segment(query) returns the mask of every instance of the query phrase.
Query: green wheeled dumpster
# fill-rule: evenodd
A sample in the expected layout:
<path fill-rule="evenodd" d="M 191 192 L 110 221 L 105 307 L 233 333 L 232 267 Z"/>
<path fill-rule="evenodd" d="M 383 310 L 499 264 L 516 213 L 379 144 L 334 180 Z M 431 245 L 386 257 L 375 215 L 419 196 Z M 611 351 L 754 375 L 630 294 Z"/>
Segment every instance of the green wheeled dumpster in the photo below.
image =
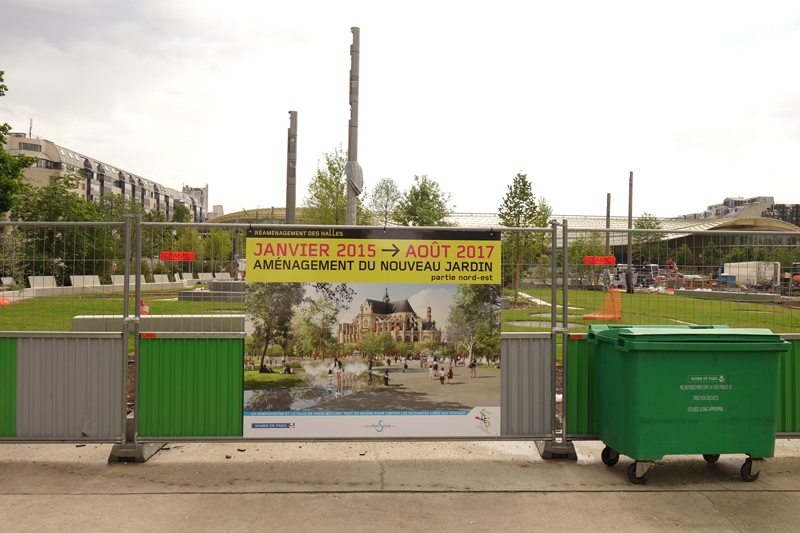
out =
<path fill-rule="evenodd" d="M 721 454 L 747 454 L 748 458 L 740 471 L 744 480 L 753 481 L 758 477 L 760 460 L 774 455 L 778 399 L 779 353 L 789 349 L 790 345 L 768 329 L 736 329 L 708 326 L 683 326 L 590 328 L 589 340 L 597 345 L 598 407 L 599 438 L 607 445 L 602 454 L 603 462 L 613 467 L 621 453 L 635 460 L 628 470 L 628 478 L 635 483 L 645 483 L 651 467 L 666 455 L 701 454 L 708 462 L 715 462 Z"/>

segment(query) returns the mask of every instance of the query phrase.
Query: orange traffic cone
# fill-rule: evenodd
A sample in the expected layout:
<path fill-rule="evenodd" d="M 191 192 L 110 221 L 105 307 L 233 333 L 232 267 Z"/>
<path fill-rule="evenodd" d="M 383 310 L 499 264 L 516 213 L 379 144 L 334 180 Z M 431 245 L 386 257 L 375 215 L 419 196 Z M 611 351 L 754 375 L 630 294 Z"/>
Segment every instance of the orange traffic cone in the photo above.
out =
<path fill-rule="evenodd" d="M 140 300 L 140 315 L 142 316 L 149 315 L 150 303 L 148 300 L 147 305 L 144 304 L 143 300 L 144 299 Z"/>

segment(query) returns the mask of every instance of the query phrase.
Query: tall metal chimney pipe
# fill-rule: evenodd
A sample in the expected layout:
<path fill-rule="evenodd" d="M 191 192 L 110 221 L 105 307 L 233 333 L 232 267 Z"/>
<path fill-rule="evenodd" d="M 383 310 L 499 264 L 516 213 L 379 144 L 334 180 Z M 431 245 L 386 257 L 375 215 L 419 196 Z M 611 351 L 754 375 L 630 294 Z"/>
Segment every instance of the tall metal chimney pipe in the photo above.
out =
<path fill-rule="evenodd" d="M 290 121 L 290 125 L 288 131 L 287 170 L 286 205 L 285 224 L 295 224 L 296 200 L 296 170 L 297 148 L 297 119 L 298 113 L 295 111 L 289 111 Z"/>
<path fill-rule="evenodd" d="M 360 27 L 351 27 L 353 38 L 350 48 L 351 60 L 349 97 L 351 112 L 349 123 L 348 144 L 348 161 L 345 167 L 345 173 L 347 177 L 346 220 L 346 225 L 357 225 L 357 197 L 363 189 L 363 175 L 361 167 L 357 161 L 358 145 L 358 116 L 359 74 L 360 40 Z"/>

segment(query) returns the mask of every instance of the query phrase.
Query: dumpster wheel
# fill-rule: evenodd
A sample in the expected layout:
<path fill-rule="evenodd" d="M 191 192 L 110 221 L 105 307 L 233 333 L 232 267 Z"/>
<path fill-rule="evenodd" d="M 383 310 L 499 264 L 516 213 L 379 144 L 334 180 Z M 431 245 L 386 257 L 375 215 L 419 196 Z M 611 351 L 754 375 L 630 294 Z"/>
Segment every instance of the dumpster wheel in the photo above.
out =
<path fill-rule="evenodd" d="M 720 456 L 720 454 L 703 454 L 703 459 L 709 463 L 715 463 L 719 460 Z"/>
<path fill-rule="evenodd" d="M 608 466 L 613 466 L 617 464 L 619 459 L 619 453 L 607 446 L 601 451 L 601 458 L 604 464 Z"/>
<path fill-rule="evenodd" d="M 754 469 L 753 460 L 750 458 L 748 458 L 743 465 L 740 472 L 742 479 L 747 482 L 752 482 L 759 478 L 760 473 L 760 469 L 757 465 Z"/>
<path fill-rule="evenodd" d="M 645 484 L 649 477 L 649 470 L 656 465 L 652 462 L 641 462 L 637 461 L 629 465 L 627 471 L 627 475 L 630 481 L 635 484 Z M 637 477 L 637 466 L 639 471 L 644 470 L 641 476 Z"/>

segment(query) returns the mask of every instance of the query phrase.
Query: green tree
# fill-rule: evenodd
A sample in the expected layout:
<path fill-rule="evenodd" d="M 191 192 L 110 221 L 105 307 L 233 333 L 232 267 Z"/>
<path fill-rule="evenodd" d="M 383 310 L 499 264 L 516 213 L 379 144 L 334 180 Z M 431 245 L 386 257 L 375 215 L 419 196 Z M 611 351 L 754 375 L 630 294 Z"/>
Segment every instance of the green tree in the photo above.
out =
<path fill-rule="evenodd" d="M 415 175 L 413 184 L 410 189 L 402 194 L 393 217 L 398 224 L 405 226 L 450 226 L 455 225 L 445 221 L 446 217 L 452 215 L 454 206 L 449 206 L 453 194 L 442 191 L 438 183 L 430 179 L 426 175 L 420 176 Z"/>
<path fill-rule="evenodd" d="M 598 285 L 603 271 L 606 267 L 602 265 L 584 265 L 584 257 L 589 256 L 604 256 L 605 246 L 603 238 L 600 233 L 594 233 L 587 237 L 583 237 L 569 243 L 568 250 L 570 273 L 582 283 L 584 279 L 589 279 L 591 285 Z"/>
<path fill-rule="evenodd" d="M 172 219 L 172 222 L 179 223 L 187 223 L 192 221 L 192 217 L 191 212 L 184 204 L 180 204 L 175 208 Z"/>
<path fill-rule="evenodd" d="M 679 267 L 682 268 L 694 266 L 693 265 L 694 260 L 692 251 L 686 243 L 683 243 L 677 250 L 676 257 L 676 261 Z"/>
<path fill-rule="evenodd" d="M 392 178 L 386 177 L 380 180 L 375 186 L 372 191 L 369 206 L 369 210 L 374 219 L 374 223 L 386 226 L 394 217 L 399 202 L 402 197 L 402 193 L 396 183 Z"/>
<path fill-rule="evenodd" d="M 716 246 L 713 241 L 708 243 L 701 253 L 701 255 L 703 262 L 706 266 L 719 266 L 722 253 L 720 249 Z"/>
<path fill-rule="evenodd" d="M 553 211 L 544 198 L 536 199 L 533 194 L 532 186 L 526 174 L 518 173 L 514 178 L 499 208 L 499 217 L 503 226 L 511 228 L 545 227 Z M 548 234 L 521 232 L 503 232 L 503 262 L 507 265 L 504 269 L 504 281 L 513 283 L 514 291 L 514 298 L 518 297 L 520 280 L 524 273 L 526 264 L 534 264 L 537 257 L 545 251 L 545 245 L 549 242 L 550 238 Z"/>
<path fill-rule="evenodd" d="M 15 230 L 21 237 L 25 259 L 25 275 L 40 275 L 55 276 L 61 285 L 71 275 L 103 275 L 109 270 L 113 261 L 123 255 L 119 247 L 119 234 L 106 227 L 87 227 L 59 226 L 57 222 L 95 222 L 104 220 L 98 204 L 81 199 L 74 191 L 76 180 L 75 176 L 55 173 L 47 185 L 39 188 L 25 187 L 19 192 L 17 201 L 11 212 L 12 219 L 27 221 L 45 221 L 54 223 L 48 226 L 19 228 Z"/>
<path fill-rule="evenodd" d="M 3 148 L 11 128 L 9 124 L 3 122 L 0 126 L 0 214 L 8 212 L 15 204 L 17 200 L 17 195 L 28 186 L 24 181 L 24 170 L 37 162 L 36 158 L 20 155 L 14 157 Z M 0 97 L 4 96 L 8 88 L 3 82 L 4 71 L 0 71 Z"/>
<path fill-rule="evenodd" d="M 223 228 L 214 228 L 202 237 L 203 245 L 203 258 L 209 266 L 211 272 L 215 273 L 224 269 L 225 263 L 230 264 L 232 260 L 232 250 L 233 246 L 231 236 L 229 231 Z"/>
<path fill-rule="evenodd" d="M 347 152 L 340 146 L 332 152 L 323 154 L 325 164 L 321 167 L 318 162 L 317 169 L 308 188 L 308 195 L 303 198 L 302 204 L 304 221 L 310 224 L 327 225 L 344 225 L 346 221 L 346 176 L 344 172 L 347 161 Z M 357 224 L 362 225 L 368 224 L 370 215 L 362 206 L 367 197 L 365 190 L 357 199 Z"/>
<path fill-rule="evenodd" d="M 646 264 L 655 263 L 660 264 L 665 262 L 668 257 L 668 247 L 665 233 L 634 233 L 632 238 L 633 244 L 633 259 L 641 263 Z M 651 230 L 657 230 L 662 229 L 662 223 L 652 214 L 646 212 L 634 221 L 634 229 Z"/>
<path fill-rule="evenodd" d="M 99 210 L 104 221 L 115 222 L 124 220 L 124 215 L 135 215 L 140 214 L 144 216 L 145 212 L 141 203 L 137 203 L 123 195 L 106 192 L 101 195 L 97 204 Z"/>
<path fill-rule="evenodd" d="M 177 263 L 182 273 L 202 272 L 203 263 L 201 259 L 203 243 L 197 228 L 189 227 L 183 231 L 178 230 L 173 238 L 172 244 L 168 247 L 172 251 L 195 252 L 195 261 L 182 261 Z"/>
<path fill-rule="evenodd" d="M 262 350 L 260 366 L 260 372 L 265 371 L 265 360 L 268 348 L 272 345 L 282 345 L 285 354 L 286 342 L 289 338 L 292 320 L 295 306 L 301 305 L 304 298 L 304 289 L 302 283 L 248 283 L 246 288 L 245 309 L 248 318 L 254 325 L 254 333 L 253 338 L 259 342 Z"/>

